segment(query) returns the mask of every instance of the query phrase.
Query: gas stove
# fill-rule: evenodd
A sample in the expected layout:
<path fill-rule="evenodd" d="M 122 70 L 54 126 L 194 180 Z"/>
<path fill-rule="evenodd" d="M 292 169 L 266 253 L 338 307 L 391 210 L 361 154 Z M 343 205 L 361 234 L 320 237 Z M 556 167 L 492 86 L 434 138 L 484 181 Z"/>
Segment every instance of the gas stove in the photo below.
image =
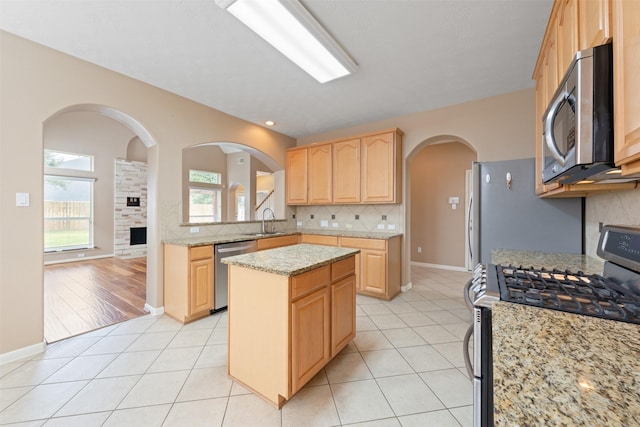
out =
<path fill-rule="evenodd" d="M 468 304 L 479 307 L 490 308 L 493 302 L 498 300 L 608 319 L 640 324 L 640 229 L 616 226 L 605 226 L 602 232 L 597 253 L 606 260 L 603 274 L 586 274 L 580 271 L 574 271 L 507 265 L 478 265 L 474 270 L 470 287 L 473 294 L 473 301 L 468 297 Z"/>

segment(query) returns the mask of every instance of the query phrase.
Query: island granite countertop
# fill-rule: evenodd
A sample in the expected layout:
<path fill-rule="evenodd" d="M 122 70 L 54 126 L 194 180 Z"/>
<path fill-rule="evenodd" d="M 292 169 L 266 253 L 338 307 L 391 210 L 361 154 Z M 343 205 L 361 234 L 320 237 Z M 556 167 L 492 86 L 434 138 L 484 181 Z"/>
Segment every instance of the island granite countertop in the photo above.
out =
<path fill-rule="evenodd" d="M 360 252 L 358 249 L 344 248 L 329 246 L 309 244 L 298 244 L 293 245 L 223 258 L 222 262 L 228 264 L 285 276 L 294 276 L 314 269 L 352 256 Z"/>
<path fill-rule="evenodd" d="M 603 260 L 580 254 L 559 253 L 523 250 L 495 249 L 491 253 L 491 261 L 493 264 L 521 266 L 525 268 L 545 268 L 550 269 L 557 268 L 561 270 L 570 270 L 575 273 L 581 271 L 587 274 L 602 274 L 604 264 Z"/>
<path fill-rule="evenodd" d="M 494 420 L 496 426 L 534 425 L 555 426 L 623 426 L 640 425 L 640 325 L 504 302 L 495 302 L 492 307 L 493 336 Z"/>
<path fill-rule="evenodd" d="M 193 247 L 211 245 L 234 242 L 263 239 L 282 236 L 306 234 L 334 236 L 339 237 L 364 238 L 373 239 L 382 239 L 386 240 L 398 236 L 402 236 L 402 233 L 375 232 L 363 231 L 336 230 L 298 229 L 292 230 L 279 231 L 271 234 L 245 233 L 227 234 L 168 239 L 163 240 L 163 243 L 172 245 Z"/>

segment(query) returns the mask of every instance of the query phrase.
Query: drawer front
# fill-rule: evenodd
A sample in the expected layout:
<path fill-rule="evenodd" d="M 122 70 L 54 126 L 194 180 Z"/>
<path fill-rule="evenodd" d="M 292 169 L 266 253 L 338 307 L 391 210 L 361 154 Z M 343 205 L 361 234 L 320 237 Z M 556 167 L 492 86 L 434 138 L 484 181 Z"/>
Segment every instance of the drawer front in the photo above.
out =
<path fill-rule="evenodd" d="M 383 239 L 352 238 L 346 237 L 340 237 L 340 247 L 350 247 L 362 249 L 369 249 L 385 251 L 387 248 L 387 241 Z"/>
<path fill-rule="evenodd" d="M 309 234 L 303 234 L 301 237 L 301 243 L 317 244 L 322 245 L 334 246 L 338 246 L 338 237 L 334 236 L 313 235 Z"/>
<path fill-rule="evenodd" d="M 346 277 L 355 273 L 355 255 L 350 257 L 343 260 L 338 261 L 331 264 L 331 281 L 334 282 L 344 277 Z"/>
<path fill-rule="evenodd" d="M 191 247 L 189 251 L 190 260 L 196 260 L 208 258 L 213 258 L 213 245 L 207 245 L 205 246 L 201 246 Z"/>
<path fill-rule="evenodd" d="M 291 278 L 291 297 L 292 301 L 297 299 L 313 291 L 329 284 L 331 276 L 331 265 L 327 265 L 296 276 Z"/>

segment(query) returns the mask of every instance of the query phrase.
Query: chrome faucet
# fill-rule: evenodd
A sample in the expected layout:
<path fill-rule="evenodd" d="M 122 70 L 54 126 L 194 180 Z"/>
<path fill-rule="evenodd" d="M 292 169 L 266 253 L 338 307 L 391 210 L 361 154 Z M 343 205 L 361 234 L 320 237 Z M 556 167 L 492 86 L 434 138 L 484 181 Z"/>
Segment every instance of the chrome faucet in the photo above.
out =
<path fill-rule="evenodd" d="M 274 233 L 275 231 L 274 221 L 275 219 L 275 215 L 274 211 L 270 208 L 266 208 L 263 210 L 262 221 L 262 231 L 260 231 L 264 234 L 270 233 Z M 271 226 L 269 231 L 267 231 L 265 219 L 265 214 L 268 212 L 272 213 L 271 214 Z"/>

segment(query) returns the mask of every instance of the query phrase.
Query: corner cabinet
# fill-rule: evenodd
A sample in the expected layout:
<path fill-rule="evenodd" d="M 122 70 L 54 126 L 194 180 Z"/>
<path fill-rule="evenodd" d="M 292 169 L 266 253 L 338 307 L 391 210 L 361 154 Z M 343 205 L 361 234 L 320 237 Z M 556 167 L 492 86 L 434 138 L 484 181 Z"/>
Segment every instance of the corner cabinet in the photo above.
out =
<path fill-rule="evenodd" d="M 360 249 L 360 253 L 356 257 L 356 289 L 358 293 L 383 299 L 390 300 L 400 293 L 401 287 L 401 235 L 387 239 L 378 239 L 360 238 L 340 237 L 339 242 L 340 247 L 346 247 Z"/>
<path fill-rule="evenodd" d="M 616 164 L 622 168 L 622 175 L 640 174 L 640 2 L 636 0 L 613 0 L 613 38 L 614 82 L 615 158 Z"/>
<path fill-rule="evenodd" d="M 402 187 L 402 132 L 398 128 L 374 133 L 354 136 L 349 138 L 294 148 L 287 151 L 287 167 L 286 171 L 287 189 L 287 205 L 308 205 L 401 203 Z"/>
<path fill-rule="evenodd" d="M 166 314 L 182 323 L 186 323 L 209 315 L 214 305 L 213 280 L 214 275 L 213 246 L 209 245 L 192 247 L 164 244 L 164 306 Z"/>
<path fill-rule="evenodd" d="M 615 163 L 622 166 L 623 175 L 640 173 L 640 107 L 637 96 L 628 95 L 640 93 L 640 56 L 630 53 L 640 51 L 640 2 L 633 0 L 556 0 L 553 5 L 532 78 L 535 82 L 535 123 L 536 193 L 541 197 L 582 197 L 592 194 L 637 188 L 637 183 L 565 184 L 554 183 L 544 184 L 541 177 L 544 161 L 542 156 L 543 134 L 543 115 L 551 99 L 577 51 L 608 43 L 613 39 L 614 59 Z"/>

